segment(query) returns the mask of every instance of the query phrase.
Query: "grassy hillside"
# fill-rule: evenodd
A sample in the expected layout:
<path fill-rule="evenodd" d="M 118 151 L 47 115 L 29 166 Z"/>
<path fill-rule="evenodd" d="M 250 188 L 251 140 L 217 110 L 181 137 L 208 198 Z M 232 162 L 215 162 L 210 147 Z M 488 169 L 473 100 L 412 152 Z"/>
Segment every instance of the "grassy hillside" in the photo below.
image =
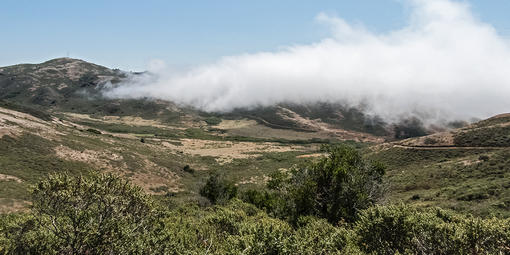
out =
<path fill-rule="evenodd" d="M 385 200 L 389 203 L 403 202 L 426 207 L 437 206 L 487 216 L 507 217 L 510 211 L 509 176 L 510 116 L 502 115 L 462 128 L 424 136 L 428 132 L 417 119 L 403 120 L 401 124 L 388 125 L 376 117 L 366 117 L 360 109 L 346 107 L 340 104 L 322 103 L 304 105 L 282 104 L 271 107 L 237 111 L 222 114 L 201 112 L 195 109 L 177 106 L 172 103 L 145 99 L 131 100 L 110 100 L 100 96 L 101 87 L 108 83 L 119 84 L 130 75 L 137 75 L 96 65 L 79 60 L 63 58 L 39 64 L 26 64 L 0 68 L 0 191 L 1 210 L 6 211 L 26 207 L 27 188 L 51 172 L 69 171 L 74 174 L 97 170 L 117 173 L 141 186 L 149 193 L 182 201 L 199 201 L 198 189 L 213 171 L 230 177 L 241 189 L 264 186 L 269 173 L 279 169 L 288 169 L 296 164 L 313 160 L 322 154 L 317 153 L 320 145 L 326 143 L 348 143 L 366 151 L 368 156 L 383 162 L 389 167 L 386 178 L 388 194 Z M 383 142 L 411 136 L 422 136 L 388 143 Z"/>
<path fill-rule="evenodd" d="M 237 109 L 230 113 L 207 113 L 199 111 L 190 107 L 178 106 L 170 102 L 158 100 L 136 99 L 107 99 L 102 96 L 102 90 L 107 86 L 122 86 L 122 82 L 131 77 L 145 74 L 137 73 L 132 73 L 100 66 L 77 59 L 59 58 L 39 64 L 23 64 L 5 67 L 0 67 L 0 100 L 8 103 L 34 107 L 42 110 L 56 113 L 63 112 L 70 112 L 102 116 L 139 116 L 148 119 L 157 119 L 167 123 L 176 123 L 182 120 L 207 121 L 211 124 L 223 118 L 232 120 L 247 118 L 257 121 L 261 125 L 275 129 L 286 129 L 301 132 L 316 132 L 327 131 L 334 134 L 338 130 L 346 130 L 373 136 L 387 138 L 399 138 L 423 135 L 427 132 L 418 121 L 405 121 L 396 125 L 389 125 L 376 116 L 368 116 L 363 113 L 363 107 L 350 107 L 337 103 L 283 104 L 267 107 L 260 107 L 252 109 Z"/>
<path fill-rule="evenodd" d="M 423 206 L 438 206 L 473 213 L 477 215 L 505 217 L 510 217 L 510 145 L 507 141 L 510 134 L 508 127 L 510 119 L 504 116 L 499 116 L 472 125 L 468 127 L 425 137 L 411 139 L 373 147 L 370 156 L 383 162 L 389 166 L 389 170 L 387 178 L 390 193 L 388 199 L 393 202 L 401 202 Z"/>
<path fill-rule="evenodd" d="M 279 139 L 221 135 L 207 130 L 207 126 L 202 128 L 190 126 L 184 127 L 184 123 L 172 125 L 158 121 L 132 117 L 93 118 L 83 114 L 60 114 L 59 118 L 48 115 L 51 121 L 35 117 L 29 114 L 0 107 L 0 203 L 2 211 L 17 209 L 24 204 L 29 186 L 38 181 L 49 173 L 69 171 L 73 174 L 86 174 L 91 170 L 114 172 L 131 180 L 142 187 L 151 194 L 172 196 L 178 199 L 198 199 L 197 190 L 207 176 L 214 171 L 229 176 L 241 186 L 254 186 L 263 184 L 268 173 L 280 168 L 290 168 L 293 164 L 308 160 L 297 156 L 315 152 L 319 144 L 312 141 Z"/>

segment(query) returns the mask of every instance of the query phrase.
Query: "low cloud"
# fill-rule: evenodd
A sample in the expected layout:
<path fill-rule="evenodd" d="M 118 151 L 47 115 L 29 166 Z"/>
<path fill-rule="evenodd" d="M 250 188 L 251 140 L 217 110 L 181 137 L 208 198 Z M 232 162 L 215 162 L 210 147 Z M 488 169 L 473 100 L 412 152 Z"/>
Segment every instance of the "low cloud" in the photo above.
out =
<path fill-rule="evenodd" d="M 403 116 L 417 116 L 430 123 L 438 120 L 484 118 L 499 113 L 510 111 L 510 43 L 490 25 L 479 20 L 473 15 L 468 4 L 454 1 L 442 0 L 415 0 L 404 2 L 411 6 L 412 12 L 405 27 L 381 34 L 372 32 L 360 26 L 353 26 L 341 18 L 318 14 L 317 20 L 331 27 L 331 36 L 311 45 L 289 46 L 278 51 L 225 57 L 210 65 L 199 66 L 185 72 L 173 72 L 164 67 L 164 63 L 154 61 L 149 74 L 135 77 L 122 84 L 104 92 L 106 96 L 117 98 L 138 98 L 145 97 L 168 100 L 181 104 L 194 106 L 203 110 L 224 112 L 237 108 L 247 108 L 272 105 L 283 102 L 291 103 L 340 102 L 351 106 L 364 105 L 368 113 L 380 116 L 391 122 Z"/>

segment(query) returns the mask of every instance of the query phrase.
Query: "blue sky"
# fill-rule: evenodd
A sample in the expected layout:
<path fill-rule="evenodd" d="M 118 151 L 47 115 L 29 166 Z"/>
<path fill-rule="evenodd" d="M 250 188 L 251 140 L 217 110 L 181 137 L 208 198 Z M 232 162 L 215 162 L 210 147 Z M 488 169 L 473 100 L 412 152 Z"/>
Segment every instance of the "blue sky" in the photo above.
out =
<path fill-rule="evenodd" d="M 381 33 L 404 26 L 409 13 L 403 0 L 277 0 L 243 1 L 239 0 L 133 1 L 94 0 L 82 1 L 48 1 L 3 0 L 0 4 L 0 20 L 2 24 L 0 46 L 0 66 L 22 63 L 34 63 L 68 55 L 115 68 L 127 70 L 143 70 L 151 59 L 162 59 L 170 66 L 178 68 L 213 62 L 222 56 L 277 50 L 283 46 L 313 43 L 330 36 L 329 28 L 314 19 L 321 12 L 340 17 L 351 23 L 360 23 L 372 31 Z M 479 19 L 494 26 L 504 36 L 510 36 L 510 20 L 507 15 L 510 11 L 510 0 L 471 0 L 472 10 Z"/>

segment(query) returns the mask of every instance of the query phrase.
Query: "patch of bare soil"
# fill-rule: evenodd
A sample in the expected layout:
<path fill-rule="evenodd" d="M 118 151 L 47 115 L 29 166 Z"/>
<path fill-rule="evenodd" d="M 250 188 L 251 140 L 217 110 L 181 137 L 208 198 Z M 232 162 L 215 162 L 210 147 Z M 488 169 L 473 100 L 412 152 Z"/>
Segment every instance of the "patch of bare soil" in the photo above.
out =
<path fill-rule="evenodd" d="M 150 169 L 150 172 L 144 171 L 139 171 L 133 172 L 129 178 L 132 182 L 144 188 L 145 191 L 150 194 L 154 194 L 163 195 L 167 192 L 178 192 L 183 190 L 179 184 L 179 179 L 181 178 L 169 169 L 165 167 L 160 166 L 146 159 L 143 160 L 146 169 Z"/>
<path fill-rule="evenodd" d="M 240 119 L 242 120 L 222 120 L 220 124 L 214 126 L 214 128 L 222 129 L 227 130 L 232 129 L 236 129 L 240 128 L 253 126 L 259 124 L 254 120 Z"/>
<path fill-rule="evenodd" d="M 270 179 L 270 177 L 265 175 L 261 176 L 254 176 L 247 178 L 246 178 L 239 182 L 235 184 L 236 186 L 241 185 L 252 184 L 265 185 Z"/>
<path fill-rule="evenodd" d="M 258 157 L 265 152 L 276 152 L 299 151 L 303 151 L 307 148 L 298 145 L 284 146 L 280 146 L 279 144 L 266 142 L 262 143 L 246 142 L 218 141 L 214 141 L 194 139 L 182 139 L 178 141 L 183 145 L 181 146 L 164 141 L 160 144 L 175 151 L 181 151 L 190 155 L 207 156 L 214 157 L 221 164 L 230 163 L 234 159 Z"/>
<path fill-rule="evenodd" d="M 177 192 L 181 190 L 178 181 L 180 177 L 178 176 L 169 169 L 156 164 L 147 159 L 142 155 L 138 154 L 145 167 L 136 171 L 129 170 L 122 155 L 109 151 L 100 151 L 88 150 L 78 151 L 62 145 L 55 148 L 56 155 L 60 158 L 68 160 L 78 161 L 90 164 L 95 166 L 99 169 L 109 172 L 113 172 L 124 175 L 134 183 L 142 187 L 147 193 L 154 194 L 164 194 L 168 191 Z M 162 186 L 166 188 L 161 189 Z"/>
<path fill-rule="evenodd" d="M 467 166 L 480 163 L 481 162 L 483 161 L 479 160 L 474 160 L 466 159 L 468 160 L 464 160 L 460 161 L 461 164 L 465 166 Z"/>
<path fill-rule="evenodd" d="M 297 156 L 296 158 L 314 158 L 321 157 L 327 155 L 324 153 L 314 153 L 310 154 L 306 154 Z"/>
<path fill-rule="evenodd" d="M 119 169 L 120 168 L 111 163 L 114 161 L 120 162 L 124 159 L 122 156 L 112 152 L 102 151 L 84 150 L 82 151 L 74 150 L 66 146 L 61 145 L 54 148 L 56 155 L 61 159 L 77 161 L 88 163 L 94 165 L 100 169 L 111 170 L 120 170 L 128 168 L 123 161 L 122 163 L 123 167 Z"/>
<path fill-rule="evenodd" d="M 0 138 L 6 135 L 15 137 L 19 135 L 24 132 L 28 132 L 49 139 L 56 139 L 58 135 L 64 134 L 57 131 L 54 127 L 52 122 L 47 122 L 39 119 L 28 114 L 23 113 L 3 108 L 0 108 Z"/>
<path fill-rule="evenodd" d="M 172 128 L 172 126 L 165 125 L 159 121 L 155 120 L 144 119 L 140 117 L 134 116 L 104 116 L 100 118 L 93 118 L 86 114 L 70 113 L 63 113 L 72 119 L 83 120 L 96 121 L 100 121 L 104 123 L 117 124 L 121 124 L 133 126 L 149 126 L 161 128 Z"/>
<path fill-rule="evenodd" d="M 23 182 L 20 178 L 13 176 L 4 174 L 0 174 L 0 181 L 14 181 L 18 183 L 22 183 Z"/>

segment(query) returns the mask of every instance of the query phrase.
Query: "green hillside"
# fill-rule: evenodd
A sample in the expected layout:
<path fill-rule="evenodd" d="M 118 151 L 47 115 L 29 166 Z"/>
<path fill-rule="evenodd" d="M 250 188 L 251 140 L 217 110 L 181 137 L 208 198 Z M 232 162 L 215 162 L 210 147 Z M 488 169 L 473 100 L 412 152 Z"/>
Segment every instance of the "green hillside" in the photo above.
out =
<path fill-rule="evenodd" d="M 147 227 L 147 236 L 131 236 L 144 244 L 129 239 L 134 246 L 126 246 L 126 251 L 148 253 L 146 247 L 167 253 L 196 254 L 317 254 L 384 254 L 451 254 L 458 250 L 462 254 L 493 254 L 497 251 L 510 252 L 508 222 L 510 215 L 510 116 L 503 114 L 475 123 L 437 132 L 425 128 L 420 120 L 412 118 L 390 125 L 376 117 L 366 115 L 362 109 L 331 103 L 321 103 L 302 105 L 286 104 L 250 109 L 237 109 L 229 113 L 209 113 L 167 102 L 148 99 L 107 99 L 100 93 L 106 84 L 122 85 L 122 81 L 132 75 L 142 75 L 115 70 L 74 59 L 62 58 L 39 64 L 25 64 L 0 68 L 0 254 L 49 253 L 67 253 L 68 242 L 46 230 L 43 221 L 56 216 L 64 225 L 69 223 L 66 213 L 77 209 L 68 201 L 83 202 L 102 185 L 80 179 L 99 181 L 110 178 L 117 182 L 129 181 L 133 186 L 129 200 L 138 201 L 156 228 Z M 43 195 L 34 198 L 34 187 L 42 189 L 55 184 L 54 189 L 43 190 L 62 200 L 62 212 L 44 203 Z M 123 201 L 125 193 L 112 189 L 105 190 Z M 115 225 L 112 219 L 113 233 L 133 230 Z M 69 197 L 60 197 L 66 192 L 51 192 L 60 189 L 74 189 Z M 122 214 L 119 219 L 129 223 L 133 215 Z M 70 183 L 89 191 L 80 193 Z M 38 205 L 47 208 L 34 215 Z M 15 240 L 33 244 L 25 247 Z"/>

